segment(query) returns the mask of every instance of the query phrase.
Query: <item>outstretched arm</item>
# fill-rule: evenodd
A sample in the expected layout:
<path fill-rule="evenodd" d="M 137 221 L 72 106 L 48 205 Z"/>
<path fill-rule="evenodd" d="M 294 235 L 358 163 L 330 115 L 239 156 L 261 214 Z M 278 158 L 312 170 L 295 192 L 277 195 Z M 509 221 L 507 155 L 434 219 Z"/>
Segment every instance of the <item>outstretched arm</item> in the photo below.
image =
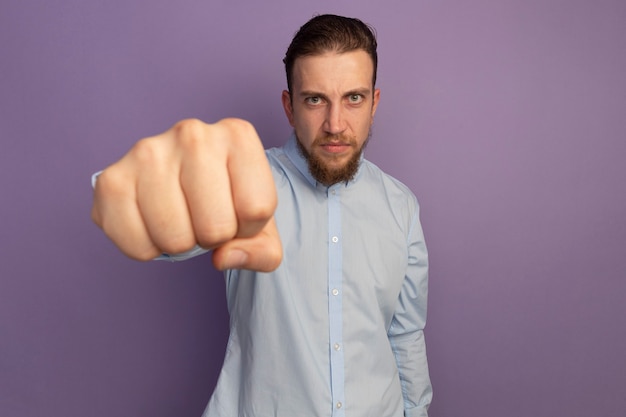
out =
<path fill-rule="evenodd" d="M 139 260 L 150 260 L 163 253 L 179 253 L 188 251 L 196 245 L 213 250 L 213 262 L 217 269 L 243 268 L 269 272 L 278 267 L 282 258 L 282 249 L 273 216 L 277 203 L 276 192 L 271 171 L 258 135 L 252 125 L 240 119 L 225 119 L 214 124 L 207 124 L 197 120 L 183 120 L 162 134 L 138 141 L 124 157 L 104 170 L 98 178 L 94 193 L 92 219 L 126 256 Z"/>

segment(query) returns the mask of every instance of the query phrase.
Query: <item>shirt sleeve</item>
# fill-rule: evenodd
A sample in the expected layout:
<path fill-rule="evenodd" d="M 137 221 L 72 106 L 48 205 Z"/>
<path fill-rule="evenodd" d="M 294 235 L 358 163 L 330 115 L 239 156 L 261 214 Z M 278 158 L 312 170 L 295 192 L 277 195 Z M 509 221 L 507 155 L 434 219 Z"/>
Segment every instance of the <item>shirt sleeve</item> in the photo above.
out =
<path fill-rule="evenodd" d="M 427 417 L 427 411 L 432 399 L 432 388 L 429 375 L 424 336 L 424 329 L 426 321 L 428 282 L 428 257 L 422 229 L 419 220 L 418 210 L 416 210 L 409 235 L 408 248 L 408 266 L 396 309 L 388 333 L 389 340 L 395 356 L 400 378 L 404 401 L 405 417 Z"/>
<path fill-rule="evenodd" d="M 189 250 L 189 251 L 178 254 L 162 254 L 153 260 L 165 261 L 169 261 L 173 262 L 184 261 L 203 254 L 209 252 L 209 250 L 196 245 L 193 249 Z"/>

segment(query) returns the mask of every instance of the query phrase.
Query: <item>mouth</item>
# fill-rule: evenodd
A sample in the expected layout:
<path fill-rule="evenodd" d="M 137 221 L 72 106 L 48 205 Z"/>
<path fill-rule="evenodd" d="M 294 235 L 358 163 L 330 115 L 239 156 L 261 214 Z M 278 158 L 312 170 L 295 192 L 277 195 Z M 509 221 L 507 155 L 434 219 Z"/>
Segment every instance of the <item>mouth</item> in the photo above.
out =
<path fill-rule="evenodd" d="M 342 153 L 351 148 L 351 144 L 347 143 L 331 142 L 329 143 L 325 143 L 320 145 L 321 148 L 326 152 L 332 154 L 337 154 Z"/>

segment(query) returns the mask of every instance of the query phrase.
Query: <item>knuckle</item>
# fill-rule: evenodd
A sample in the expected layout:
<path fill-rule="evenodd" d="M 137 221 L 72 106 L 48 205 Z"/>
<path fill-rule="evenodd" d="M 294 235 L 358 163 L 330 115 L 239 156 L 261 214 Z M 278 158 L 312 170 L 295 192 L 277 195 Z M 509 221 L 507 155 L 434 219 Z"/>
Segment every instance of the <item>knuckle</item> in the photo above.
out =
<path fill-rule="evenodd" d="M 152 138 L 144 138 L 135 143 L 130 153 L 133 158 L 142 166 L 151 166 L 162 160 L 163 156 L 161 143 L 156 140 L 156 136 Z"/>
<path fill-rule="evenodd" d="M 279 241 L 275 240 L 274 239 L 273 244 L 268 245 L 268 262 L 273 269 L 278 267 L 282 261 L 283 255 L 282 247 Z"/>
<path fill-rule="evenodd" d="M 99 176 L 96 185 L 95 190 L 96 204 L 104 196 L 117 197 L 128 196 L 132 191 L 132 183 L 128 179 L 124 172 L 116 166 L 113 166 L 103 171 Z M 92 211 L 92 215 L 96 215 L 96 210 Z"/>
<path fill-rule="evenodd" d="M 213 225 L 205 229 L 196 232 L 197 243 L 202 247 L 208 249 L 218 247 L 234 238 L 237 232 L 236 224 L 223 224 L 221 225 Z"/>
<path fill-rule="evenodd" d="M 261 266 L 260 264 L 260 270 L 263 272 L 270 272 L 274 270 L 279 267 L 282 261 L 283 257 L 283 253 L 282 246 L 279 239 L 271 238 L 267 238 L 263 243 L 263 261 Z"/>
<path fill-rule="evenodd" d="M 126 252 L 126 255 L 133 259 L 144 262 L 150 261 L 154 259 L 161 254 L 156 248 L 150 247 L 151 248 L 146 248 L 142 250 L 140 249 L 136 249 L 132 252 Z"/>
<path fill-rule="evenodd" d="M 256 141 L 258 140 L 258 135 L 253 125 L 249 122 L 243 119 L 235 118 L 225 118 L 216 124 L 228 131 L 230 140 L 237 145 L 243 145 L 245 141 L 246 143 L 253 139 Z"/>
<path fill-rule="evenodd" d="M 189 119 L 185 119 L 178 122 L 173 126 L 173 130 L 177 136 L 196 136 L 206 128 L 206 124 L 198 119 L 191 118 Z"/>
<path fill-rule="evenodd" d="M 123 253 L 130 258 L 139 261 L 147 261 L 153 259 L 160 254 L 159 250 L 151 241 L 139 238 L 137 236 L 125 234 L 121 234 L 119 228 L 115 227 L 117 222 L 105 218 L 101 226 L 104 233 L 118 248 Z"/>
<path fill-rule="evenodd" d="M 195 154 L 199 153 L 201 147 L 203 147 L 209 137 L 207 130 L 208 126 L 203 122 L 197 119 L 186 119 L 177 123 L 172 129 L 173 134 L 177 146 L 184 151 L 192 152 L 190 154 Z"/>
<path fill-rule="evenodd" d="M 253 125 L 249 122 L 243 119 L 237 118 L 225 118 L 221 120 L 215 125 L 221 125 L 227 128 L 236 132 L 246 133 L 255 132 Z"/>
<path fill-rule="evenodd" d="M 239 220 L 243 222 L 267 222 L 268 219 L 272 217 L 276 208 L 276 203 L 273 199 L 267 200 L 261 200 L 257 199 L 246 203 L 245 207 L 238 214 Z"/>
<path fill-rule="evenodd" d="M 205 123 L 198 119 L 192 118 L 188 118 L 190 119 L 185 119 L 178 122 L 172 128 L 174 132 L 180 135 L 194 134 L 199 131 L 203 131 L 206 126 Z"/>
<path fill-rule="evenodd" d="M 172 254 L 178 254 L 186 252 L 190 250 L 194 247 L 196 243 L 195 239 L 193 235 L 179 235 L 167 239 L 162 243 L 158 245 L 162 252 Z"/>

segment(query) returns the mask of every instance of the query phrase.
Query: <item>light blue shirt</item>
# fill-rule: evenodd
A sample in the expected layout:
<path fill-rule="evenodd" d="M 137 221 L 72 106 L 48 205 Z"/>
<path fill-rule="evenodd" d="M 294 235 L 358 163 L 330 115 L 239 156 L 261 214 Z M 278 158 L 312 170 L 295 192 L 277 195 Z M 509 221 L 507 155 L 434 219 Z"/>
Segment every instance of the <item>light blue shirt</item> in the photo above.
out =
<path fill-rule="evenodd" d="M 416 199 L 409 189 L 363 158 L 355 180 L 327 187 L 313 180 L 292 136 L 283 148 L 269 149 L 267 155 L 275 178 L 279 204 L 275 215 L 284 250 L 283 263 L 273 273 L 261 273 L 245 270 L 231 270 L 226 273 L 227 300 L 230 317 L 230 333 L 224 363 L 216 388 L 203 417 L 425 417 L 432 396 L 423 333 L 426 317 L 427 291 L 427 256 Z"/>

